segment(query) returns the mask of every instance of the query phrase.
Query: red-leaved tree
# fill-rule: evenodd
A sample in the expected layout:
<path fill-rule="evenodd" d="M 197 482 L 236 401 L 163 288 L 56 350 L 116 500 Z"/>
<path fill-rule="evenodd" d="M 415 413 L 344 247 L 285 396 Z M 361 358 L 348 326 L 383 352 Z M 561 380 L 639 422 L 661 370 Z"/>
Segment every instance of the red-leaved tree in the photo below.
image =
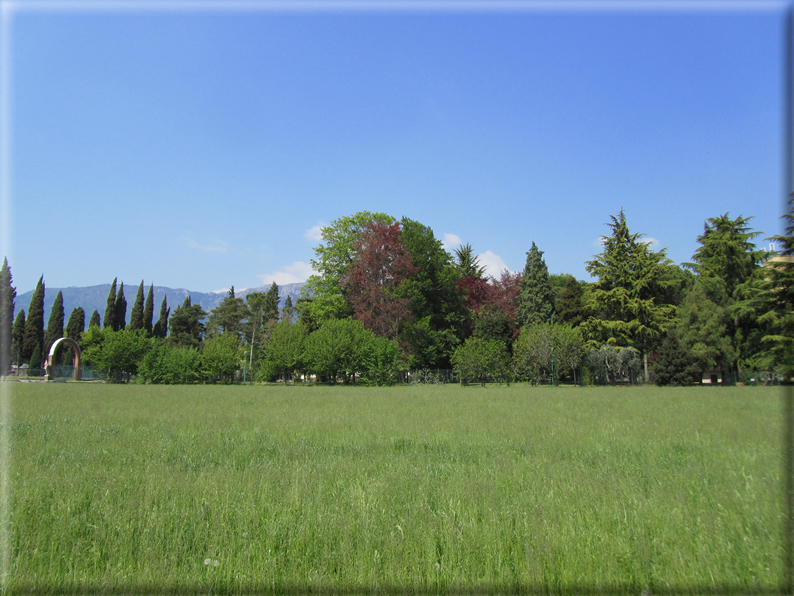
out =
<path fill-rule="evenodd" d="M 356 244 L 355 258 L 342 282 L 347 288 L 348 299 L 354 311 L 354 317 L 362 322 L 366 328 L 383 337 L 397 339 L 402 323 L 409 321 L 411 317 L 411 305 L 408 298 L 400 296 L 400 284 L 418 270 L 411 261 L 410 254 L 401 239 L 401 227 L 399 222 L 388 225 L 378 221 L 372 221 L 365 225 Z"/>
<path fill-rule="evenodd" d="M 512 324 L 515 325 L 518 305 L 519 285 L 522 276 L 521 272 L 511 273 L 508 269 L 504 269 L 500 274 L 499 280 L 492 276 L 490 279 L 490 287 L 486 301 L 484 306 L 493 307 L 497 307 L 504 311 L 509 317 Z"/>

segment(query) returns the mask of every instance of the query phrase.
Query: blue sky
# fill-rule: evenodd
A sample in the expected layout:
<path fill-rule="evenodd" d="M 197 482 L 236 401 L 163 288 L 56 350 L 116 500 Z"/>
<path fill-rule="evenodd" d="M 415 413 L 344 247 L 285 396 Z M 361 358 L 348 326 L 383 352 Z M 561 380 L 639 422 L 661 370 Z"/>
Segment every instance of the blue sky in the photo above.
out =
<path fill-rule="evenodd" d="M 752 227 L 768 236 L 782 231 L 779 219 L 783 202 L 781 48 L 785 4 L 707 5 L 706 10 L 644 10 L 641 1 L 613 11 L 598 3 L 553 11 L 530 3 L 511 11 L 470 10 L 457 3 L 438 11 L 413 10 L 407 5 L 390 10 L 273 10 L 267 3 L 245 10 L 188 8 L 107 10 L 66 3 L 58 5 L 7 4 L 5 97 L 7 146 L 4 245 L 19 294 L 32 289 L 42 273 L 48 287 L 87 286 L 118 280 L 206 291 L 306 280 L 319 226 L 361 210 L 379 211 L 425 223 L 452 249 L 458 240 L 470 244 L 488 267 L 521 270 L 533 240 L 543 252 L 549 271 L 589 279 L 584 262 L 593 257 L 610 216 L 624 208 L 631 231 L 644 233 L 678 263 L 690 260 L 705 219 L 723 214 L 754 216 Z"/>

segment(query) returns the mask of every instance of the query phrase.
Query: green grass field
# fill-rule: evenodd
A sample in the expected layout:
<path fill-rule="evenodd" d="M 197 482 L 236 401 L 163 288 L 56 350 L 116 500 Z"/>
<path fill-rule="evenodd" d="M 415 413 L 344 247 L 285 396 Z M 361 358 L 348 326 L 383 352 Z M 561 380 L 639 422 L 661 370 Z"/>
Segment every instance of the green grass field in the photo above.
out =
<path fill-rule="evenodd" d="M 71 384 L 16 384 L 12 391 L 10 592 L 140 593 L 361 592 L 525 591 L 543 593 L 716 591 L 774 593 L 783 573 L 781 425 L 781 394 L 779 388 L 569 388 L 429 386 L 388 388 L 213 386 L 178 387 Z"/>

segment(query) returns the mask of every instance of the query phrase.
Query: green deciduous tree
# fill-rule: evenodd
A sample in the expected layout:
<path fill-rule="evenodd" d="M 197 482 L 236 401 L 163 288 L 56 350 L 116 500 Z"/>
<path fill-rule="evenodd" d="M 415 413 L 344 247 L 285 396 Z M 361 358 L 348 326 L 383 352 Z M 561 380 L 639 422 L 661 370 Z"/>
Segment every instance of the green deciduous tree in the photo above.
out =
<path fill-rule="evenodd" d="M 63 296 L 61 291 L 59 291 L 53 303 L 48 323 L 43 351 L 44 356 L 47 357 L 51 346 L 57 339 L 63 337 L 65 317 L 63 302 Z"/>
<path fill-rule="evenodd" d="M 524 271 L 519 286 L 519 293 L 518 322 L 520 327 L 531 326 L 551 322 L 554 313 L 555 293 L 549 282 L 549 276 L 547 267 L 542 257 L 543 251 L 539 250 L 533 241 L 531 248 L 528 252 Z"/>
<path fill-rule="evenodd" d="M 575 375 L 582 363 L 585 354 L 584 340 L 579 329 L 566 324 L 552 324 L 548 323 L 522 329 L 521 333 L 514 344 L 513 364 L 516 377 L 534 383 L 548 382 L 559 379 L 569 373 Z"/>
<path fill-rule="evenodd" d="M 320 328 L 309 335 L 306 340 L 304 356 L 307 368 L 319 376 L 334 382 L 340 377 L 346 383 L 355 382 L 355 373 L 361 371 L 361 349 L 365 345 L 366 331 L 361 322 L 348 317 L 344 319 L 330 319 L 324 322 Z"/>
<path fill-rule="evenodd" d="M 475 327 L 471 336 L 489 340 L 500 341 L 509 352 L 512 347 L 513 334 L 514 330 L 509 317 L 501 308 L 495 307 L 484 307 L 475 319 Z"/>
<path fill-rule="evenodd" d="M 227 384 L 233 382 L 236 372 L 240 367 L 243 356 L 241 343 L 238 336 L 234 333 L 225 333 L 209 339 L 204 342 L 204 346 L 201 352 L 202 369 L 203 377 L 208 383 L 222 383 Z"/>
<path fill-rule="evenodd" d="M 9 372 L 12 361 L 12 338 L 13 330 L 16 290 L 12 285 L 12 274 L 6 258 L 4 258 L 3 264 L 0 270 L 0 375 L 4 375 Z"/>
<path fill-rule="evenodd" d="M 160 344 L 147 352 L 139 366 L 139 376 L 145 383 L 160 384 L 194 384 L 200 382 L 203 373 L 202 368 L 202 356 L 200 351 L 195 348 L 177 347 L 166 344 Z"/>
<path fill-rule="evenodd" d="M 470 331 L 469 318 L 465 304 L 465 296 L 458 287 L 459 273 L 450 255 L 444 249 L 429 227 L 404 217 L 401 221 L 402 231 L 400 237 L 408 251 L 416 271 L 402 284 L 401 295 L 410 300 L 413 322 L 405 325 L 401 338 L 408 348 L 409 362 L 412 367 L 447 368 L 454 349 Z"/>
<path fill-rule="evenodd" d="M 374 220 L 389 224 L 394 223 L 394 218 L 386 214 L 365 211 L 334 220 L 331 224 L 321 229 L 322 243 L 314 248 L 315 258 L 310 261 L 317 274 L 310 276 L 301 293 L 312 300 L 304 305 L 310 312 L 306 316 L 320 322 L 329 318 L 342 318 L 352 315 L 352 309 L 346 300 L 340 282 L 355 258 L 355 245 L 364 226 Z"/>
<path fill-rule="evenodd" d="M 32 296 L 25 323 L 25 329 L 22 348 L 22 355 L 23 359 L 30 359 L 37 345 L 43 351 L 44 337 L 44 308 L 45 286 L 42 275 L 39 280 Z"/>
<path fill-rule="evenodd" d="M 631 347 L 622 347 L 605 344 L 599 348 L 590 350 L 587 354 L 585 361 L 588 367 L 595 373 L 598 380 L 613 384 L 626 378 L 632 383 L 636 383 L 636 377 L 643 365 L 638 351 Z"/>
<path fill-rule="evenodd" d="M 103 319 L 103 329 L 110 329 L 114 330 L 119 329 L 115 322 L 116 314 L 116 304 L 117 282 L 117 278 L 113 279 L 106 302 L 106 307 Z"/>
<path fill-rule="evenodd" d="M 622 209 L 617 217 L 611 216 L 612 235 L 604 240 L 604 251 L 586 264 L 586 269 L 599 280 L 591 285 L 587 294 L 587 308 L 596 314 L 583 323 L 583 330 L 592 347 L 606 343 L 636 348 L 643 354 L 645 361 L 645 375 L 648 376 L 647 356 L 655 341 L 659 340 L 673 320 L 676 307 L 663 301 L 666 291 L 675 281 L 669 274 L 670 261 L 665 255 L 665 250 L 651 251 L 647 243 L 640 240 L 644 235 L 630 232 Z"/>
<path fill-rule="evenodd" d="M 146 297 L 143 315 L 143 322 L 144 328 L 151 337 L 153 334 L 153 313 L 154 309 L 153 300 L 153 284 L 151 284 Z"/>
<path fill-rule="evenodd" d="M 121 329 L 116 331 L 107 328 L 89 327 L 82 337 L 83 354 L 86 364 L 91 364 L 105 373 L 111 382 L 123 382 L 128 375 L 136 375 L 139 366 L 150 349 L 154 348 L 154 340 L 147 337 L 146 331 L 142 329 L 136 330 Z"/>
<path fill-rule="evenodd" d="M 496 382 L 509 381 L 510 377 L 509 355 L 503 342 L 475 337 L 470 337 L 455 350 L 451 359 L 453 366 L 458 372 L 462 385 L 471 382 L 479 382 L 483 387 L 489 379 Z"/>
<path fill-rule="evenodd" d="M 131 330 L 144 329 L 144 299 L 143 280 L 142 280 L 137 291 L 136 297 L 131 311 L 130 318 L 129 329 Z"/>
<path fill-rule="evenodd" d="M 269 340 L 263 351 L 262 359 L 265 370 L 272 370 L 281 376 L 286 384 L 287 376 L 304 367 L 304 352 L 305 344 L 308 333 L 304 326 L 299 323 L 292 323 L 285 321 L 281 321 L 273 327 Z"/>

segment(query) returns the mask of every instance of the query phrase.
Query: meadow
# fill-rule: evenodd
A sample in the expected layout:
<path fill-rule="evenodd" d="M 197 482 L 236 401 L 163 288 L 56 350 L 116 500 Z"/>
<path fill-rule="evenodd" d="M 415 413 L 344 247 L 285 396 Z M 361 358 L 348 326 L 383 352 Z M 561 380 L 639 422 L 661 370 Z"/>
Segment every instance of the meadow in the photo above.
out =
<path fill-rule="evenodd" d="M 783 573 L 782 403 L 780 389 L 759 387 L 630 388 L 409 386 L 388 388 L 337 387 L 108 385 L 88 383 L 14 384 L 11 405 L 11 524 L 9 593 L 400 593 L 494 592 L 565 593 L 776 593 Z"/>

